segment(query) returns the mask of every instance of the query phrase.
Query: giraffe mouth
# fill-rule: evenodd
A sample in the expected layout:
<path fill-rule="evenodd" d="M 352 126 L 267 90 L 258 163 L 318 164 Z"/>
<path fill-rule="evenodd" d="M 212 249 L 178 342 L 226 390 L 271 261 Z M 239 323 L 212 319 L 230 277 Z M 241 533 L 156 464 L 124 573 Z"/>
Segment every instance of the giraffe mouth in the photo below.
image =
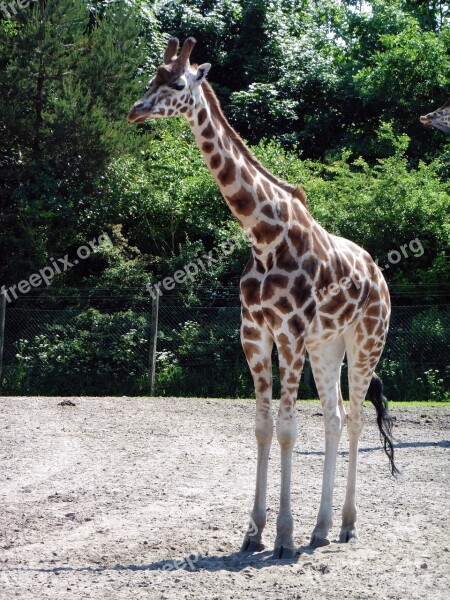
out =
<path fill-rule="evenodd" d="M 431 127 L 432 125 L 432 118 L 430 118 L 434 115 L 429 114 L 420 117 L 420 122 L 424 125 L 428 127 Z"/>
<path fill-rule="evenodd" d="M 136 109 L 133 107 L 130 111 L 128 115 L 128 122 L 131 123 L 141 123 L 145 121 L 146 119 L 150 117 L 150 113 L 149 112 L 143 113 L 142 110 Z"/>
<path fill-rule="evenodd" d="M 138 116 L 132 119 L 133 120 L 129 119 L 130 122 L 135 123 L 140 123 L 144 122 L 148 117 L 149 119 L 149 115 L 141 115 L 143 116 Z"/>

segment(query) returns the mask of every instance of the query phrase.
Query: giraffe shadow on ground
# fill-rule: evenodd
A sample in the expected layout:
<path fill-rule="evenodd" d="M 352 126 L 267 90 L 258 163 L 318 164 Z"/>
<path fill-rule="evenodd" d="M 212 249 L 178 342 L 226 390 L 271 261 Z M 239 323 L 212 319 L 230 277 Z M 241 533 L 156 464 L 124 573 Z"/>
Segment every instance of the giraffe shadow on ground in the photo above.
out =
<path fill-rule="evenodd" d="M 272 549 L 254 554 L 247 554 L 240 551 L 222 555 L 209 555 L 197 557 L 193 555 L 179 559 L 169 559 L 140 564 L 116 564 L 112 566 L 96 566 L 72 567 L 68 565 L 35 568 L 29 567 L 16 567 L 0 570 L 0 576 L 24 573 L 54 573 L 58 574 L 69 573 L 100 573 L 110 571 L 141 572 L 155 572 L 155 575 L 168 571 L 174 573 L 181 571 L 194 574 L 202 571 L 215 572 L 221 570 L 233 572 L 239 572 L 249 567 L 257 569 L 282 565 L 296 564 L 304 557 L 318 551 L 310 546 L 300 546 L 296 557 L 288 559 L 274 559 Z M 325 550 L 321 549 L 323 554 L 331 554 L 339 551 L 331 546 Z"/>
<path fill-rule="evenodd" d="M 214 555 L 201 557 L 195 561 L 191 560 L 191 567 L 186 563 L 186 558 L 161 560 L 142 564 L 117 564 L 113 566 L 94 566 L 90 565 L 83 567 L 60 566 L 35 568 L 21 567 L 0 570 L 0 576 L 22 573 L 99 573 L 110 571 L 116 571 L 137 572 L 142 571 L 160 573 L 168 571 L 174 573 L 182 571 L 193 574 L 202 571 L 213 572 L 223 570 L 237 572 L 249 567 L 260 569 L 278 564 L 295 564 L 300 556 L 291 559 L 279 560 L 272 559 L 272 551 L 265 551 L 255 554 L 246 554 L 237 552 L 226 555 Z M 186 566 L 175 566 L 184 564 Z"/>
<path fill-rule="evenodd" d="M 434 447 L 450 448 L 450 440 L 443 440 L 438 442 L 403 442 L 394 444 L 394 449 L 411 448 Z M 315 455 L 324 456 L 325 453 L 322 451 L 304 451 L 294 450 L 294 453 L 301 455 Z M 382 446 L 375 446 L 373 447 L 359 448 L 358 452 L 362 453 L 379 451 L 382 450 Z M 348 451 L 340 451 L 339 454 L 341 456 L 346 456 L 349 454 Z"/>

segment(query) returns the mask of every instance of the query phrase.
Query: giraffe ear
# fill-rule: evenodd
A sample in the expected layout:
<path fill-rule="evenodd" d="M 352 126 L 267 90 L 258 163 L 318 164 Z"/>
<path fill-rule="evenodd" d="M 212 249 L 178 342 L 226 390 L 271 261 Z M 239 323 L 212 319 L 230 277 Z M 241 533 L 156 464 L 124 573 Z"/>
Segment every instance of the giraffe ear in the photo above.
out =
<path fill-rule="evenodd" d="M 197 87 L 202 84 L 202 83 L 205 79 L 207 74 L 211 68 L 211 64 L 209 63 L 205 63 L 197 67 L 196 73 L 193 74 L 193 81 L 192 88 Z"/>

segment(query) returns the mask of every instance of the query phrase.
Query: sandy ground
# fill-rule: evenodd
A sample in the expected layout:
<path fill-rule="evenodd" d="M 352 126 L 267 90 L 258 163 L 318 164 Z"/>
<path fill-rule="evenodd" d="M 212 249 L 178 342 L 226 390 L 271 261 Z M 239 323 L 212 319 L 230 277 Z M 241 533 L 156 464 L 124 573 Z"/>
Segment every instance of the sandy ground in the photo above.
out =
<path fill-rule="evenodd" d="M 47 599 L 263 599 L 448 599 L 450 595 L 450 488 L 450 407 L 396 408 L 397 463 L 404 473 L 395 481 L 389 474 L 387 457 L 381 451 L 372 407 L 366 407 L 367 419 L 360 452 L 359 503 L 359 541 L 355 544 L 333 544 L 310 553 L 306 548 L 318 508 L 323 455 L 323 429 L 319 404 L 299 404 L 299 434 L 294 457 L 293 498 L 296 543 L 305 546 L 297 561 L 273 561 L 269 550 L 249 557 L 238 553 L 253 497 L 256 452 L 253 431 L 254 402 L 245 401 L 168 399 L 74 398 L 75 406 L 59 406 L 60 398 L 19 398 L 0 398 L 1 445 L 0 498 L 0 598 Z M 272 452 L 268 500 L 269 520 L 264 539 L 270 549 L 274 541 L 279 483 L 279 454 L 276 442 Z M 347 438 L 343 436 L 337 470 L 333 538 L 338 536 L 345 484 Z"/>

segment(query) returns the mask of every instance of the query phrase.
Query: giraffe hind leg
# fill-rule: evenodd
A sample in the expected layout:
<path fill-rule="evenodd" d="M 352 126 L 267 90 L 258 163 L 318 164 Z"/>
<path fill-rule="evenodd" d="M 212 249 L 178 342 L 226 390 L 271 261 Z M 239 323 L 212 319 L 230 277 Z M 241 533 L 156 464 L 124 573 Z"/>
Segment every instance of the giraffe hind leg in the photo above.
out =
<path fill-rule="evenodd" d="M 357 538 L 356 519 L 357 521 L 356 487 L 359 439 L 363 428 L 364 422 L 363 404 L 366 397 L 375 405 L 380 434 L 384 438 L 388 454 L 392 451 L 390 457 L 393 468 L 393 451 L 391 435 L 392 422 L 385 406 L 386 400 L 382 394 L 381 380 L 375 375 L 375 369 L 383 349 L 386 333 L 385 329 L 371 339 L 367 334 L 372 328 L 371 318 L 368 323 L 363 321 L 357 324 L 344 334 L 348 363 L 349 394 L 350 398 L 347 420 L 347 430 L 349 441 L 348 473 L 345 499 L 342 512 L 342 524 L 339 538 L 341 542 L 348 542 Z"/>

